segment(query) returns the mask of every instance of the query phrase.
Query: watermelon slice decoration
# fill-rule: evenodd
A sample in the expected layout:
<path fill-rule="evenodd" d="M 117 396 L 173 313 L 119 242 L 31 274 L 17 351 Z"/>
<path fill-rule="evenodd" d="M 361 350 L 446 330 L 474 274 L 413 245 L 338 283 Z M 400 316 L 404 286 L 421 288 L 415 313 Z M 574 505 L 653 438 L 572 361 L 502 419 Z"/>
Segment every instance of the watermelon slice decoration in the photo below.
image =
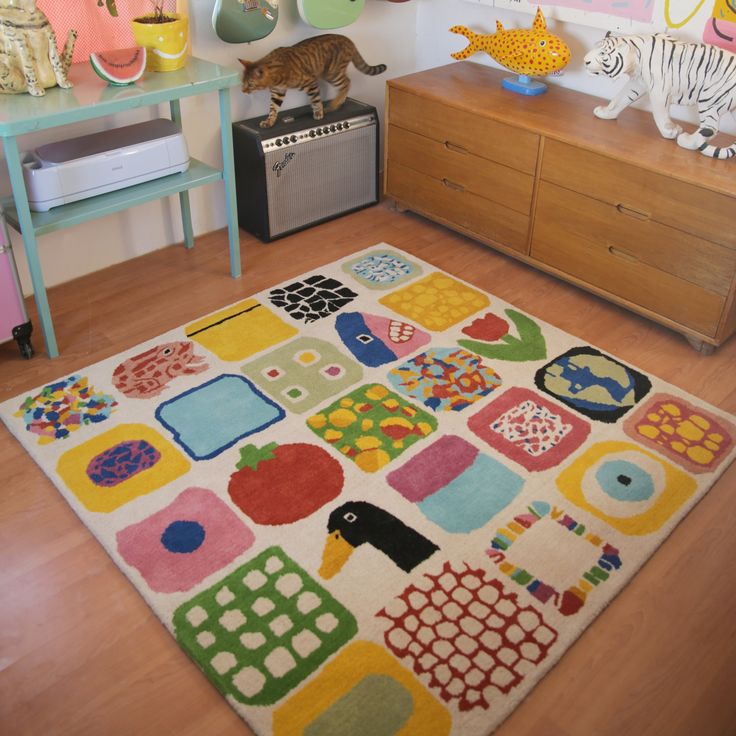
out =
<path fill-rule="evenodd" d="M 147 54 L 145 47 L 135 46 L 129 48 L 90 53 L 90 62 L 95 72 L 103 79 L 112 85 L 123 86 L 134 83 L 141 77 L 145 69 Z"/>

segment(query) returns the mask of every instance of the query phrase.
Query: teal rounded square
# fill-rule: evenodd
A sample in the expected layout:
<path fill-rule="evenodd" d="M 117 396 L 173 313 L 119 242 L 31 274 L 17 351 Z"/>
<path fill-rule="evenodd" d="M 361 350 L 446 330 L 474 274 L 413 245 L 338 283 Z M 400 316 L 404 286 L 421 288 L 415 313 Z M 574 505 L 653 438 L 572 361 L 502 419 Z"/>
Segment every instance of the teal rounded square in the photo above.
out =
<path fill-rule="evenodd" d="M 249 381 L 241 376 L 230 374 L 223 374 L 159 405 L 155 413 L 156 419 L 172 434 L 175 441 L 195 460 L 204 460 L 213 458 L 242 439 L 264 429 L 285 417 L 285 412 L 280 406 L 265 396 Z"/>

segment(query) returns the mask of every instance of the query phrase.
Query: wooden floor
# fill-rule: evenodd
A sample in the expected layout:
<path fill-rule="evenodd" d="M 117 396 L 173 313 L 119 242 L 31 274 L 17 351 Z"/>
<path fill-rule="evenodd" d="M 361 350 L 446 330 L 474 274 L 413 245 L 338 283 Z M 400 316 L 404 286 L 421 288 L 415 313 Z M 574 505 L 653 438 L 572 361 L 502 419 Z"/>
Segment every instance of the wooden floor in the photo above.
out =
<path fill-rule="evenodd" d="M 246 735 L 251 733 L 178 646 L 39 469 L 0 424 L 0 731 L 6 735 L 205 736 Z M 413 215 L 395 213 L 384 204 L 325 224 L 266 246 L 241 233 L 245 277 L 235 281 L 228 276 L 227 239 L 223 231 L 199 238 L 193 252 L 178 246 L 161 250 L 50 290 L 50 299 L 62 355 L 53 362 L 44 357 L 40 333 L 34 341 L 39 354 L 26 364 L 13 344 L 0 345 L 0 401 L 109 356 L 235 300 L 382 240 L 415 254 L 620 357 L 731 412 L 736 412 L 736 338 L 708 357 L 696 354 L 680 336 Z M 497 732 L 498 736 L 722 736 L 736 734 L 736 466 L 732 467 L 629 584 Z M 86 248 L 102 244 L 79 244 L 80 259 Z"/>

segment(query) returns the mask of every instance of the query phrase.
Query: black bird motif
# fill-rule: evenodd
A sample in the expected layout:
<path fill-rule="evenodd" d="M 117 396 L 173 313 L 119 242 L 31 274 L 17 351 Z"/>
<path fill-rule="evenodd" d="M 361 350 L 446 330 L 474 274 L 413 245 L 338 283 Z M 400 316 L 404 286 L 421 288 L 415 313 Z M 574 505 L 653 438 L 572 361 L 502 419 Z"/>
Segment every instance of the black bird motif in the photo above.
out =
<path fill-rule="evenodd" d="M 328 533 L 319 574 L 326 579 L 333 577 L 343 566 L 356 547 L 368 543 L 388 556 L 400 569 L 409 572 L 439 549 L 439 547 L 386 511 L 370 503 L 358 501 L 348 502 L 333 510 L 328 519 Z"/>

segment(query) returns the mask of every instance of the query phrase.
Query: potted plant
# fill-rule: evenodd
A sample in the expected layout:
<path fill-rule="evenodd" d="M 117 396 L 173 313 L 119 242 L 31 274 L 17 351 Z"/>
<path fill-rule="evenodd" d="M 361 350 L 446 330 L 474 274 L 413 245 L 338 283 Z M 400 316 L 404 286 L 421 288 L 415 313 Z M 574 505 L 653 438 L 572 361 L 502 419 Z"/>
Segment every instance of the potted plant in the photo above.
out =
<path fill-rule="evenodd" d="M 185 13 L 169 12 L 164 9 L 164 0 L 150 0 L 153 12 L 134 18 L 131 22 L 135 43 L 146 48 L 147 52 L 146 71 L 173 71 L 185 65 L 188 47 L 188 17 Z M 117 15 L 116 0 L 104 0 L 108 11 L 113 17 Z M 98 0 L 98 6 L 102 6 L 103 0 Z"/>

